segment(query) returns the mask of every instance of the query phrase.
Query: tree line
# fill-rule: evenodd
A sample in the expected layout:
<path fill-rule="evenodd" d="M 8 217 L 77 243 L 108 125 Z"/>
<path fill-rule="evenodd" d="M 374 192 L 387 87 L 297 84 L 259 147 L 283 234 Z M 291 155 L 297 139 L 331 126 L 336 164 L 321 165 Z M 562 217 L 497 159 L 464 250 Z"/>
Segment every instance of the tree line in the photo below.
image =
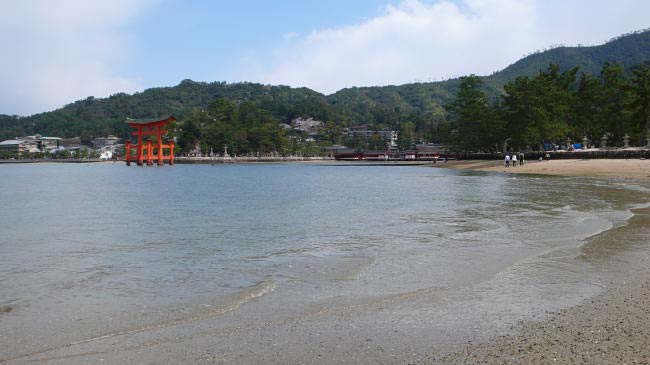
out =
<path fill-rule="evenodd" d="M 211 102 L 205 110 L 194 110 L 188 118 L 184 120 L 178 135 L 181 152 L 186 153 L 199 150 L 205 154 L 211 152 L 221 154 L 225 147 L 232 154 L 242 155 L 254 152 L 264 154 L 272 152 L 285 153 L 289 143 L 286 132 L 280 127 L 277 121 L 270 112 L 250 102 L 245 102 L 238 104 L 223 98 L 218 98 Z"/>
<path fill-rule="evenodd" d="M 625 135 L 630 137 L 631 144 L 644 146 L 650 126 L 650 68 L 648 64 L 639 66 L 626 73 L 622 65 L 607 62 L 597 76 L 579 72 L 578 66 L 562 72 L 557 64 L 553 64 L 533 77 L 521 76 L 504 85 L 504 94 L 491 101 L 483 91 L 481 78 L 472 75 L 461 78 L 456 98 L 446 106 L 449 113 L 450 129 L 449 143 L 458 151 L 477 152 L 493 152 L 502 150 L 505 143 L 511 150 L 541 150 L 545 143 L 564 145 L 568 139 L 579 144 L 585 137 L 594 143 L 607 136 L 609 146 L 621 146 Z"/>

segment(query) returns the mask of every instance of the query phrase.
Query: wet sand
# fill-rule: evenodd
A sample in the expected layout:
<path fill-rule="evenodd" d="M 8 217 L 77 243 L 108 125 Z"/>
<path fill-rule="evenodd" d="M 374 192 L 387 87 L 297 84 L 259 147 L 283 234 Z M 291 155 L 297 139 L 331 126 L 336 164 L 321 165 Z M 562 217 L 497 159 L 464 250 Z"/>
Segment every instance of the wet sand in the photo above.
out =
<path fill-rule="evenodd" d="M 553 363 L 566 364 L 573 363 L 596 364 L 648 364 L 650 360 L 650 281 L 646 275 L 644 279 L 627 284 L 587 303 L 555 313 L 547 321 L 524 324 L 515 334 L 501 337 L 485 344 L 469 345 L 459 352 L 448 354 L 433 354 L 424 363 L 501 364 L 538 364 Z"/>
<path fill-rule="evenodd" d="M 526 165 L 514 167 L 504 167 L 504 162 L 495 160 L 491 161 L 474 161 L 470 160 L 458 161 L 451 161 L 447 163 L 437 164 L 433 166 L 455 169 L 526 174 L 536 174 L 566 176 L 583 176 L 628 178 L 650 180 L 650 160 L 630 159 L 583 159 L 575 160 L 527 161 Z"/>
<path fill-rule="evenodd" d="M 638 269 L 637 274 L 624 281 L 610 283 L 608 291 L 580 305 L 549 314 L 545 320 L 523 323 L 512 328 L 513 332 L 508 335 L 500 336 L 484 343 L 468 343 L 461 350 L 448 353 L 433 353 L 421 363 L 450 364 L 547 364 L 551 363 L 570 364 L 650 364 L 650 265 L 647 257 L 635 262 L 634 267 Z M 584 250 L 611 250 L 612 240 L 623 245 L 631 238 L 642 245 L 650 230 L 650 208 L 636 209 L 635 215 L 627 226 L 596 238 L 593 246 Z"/>

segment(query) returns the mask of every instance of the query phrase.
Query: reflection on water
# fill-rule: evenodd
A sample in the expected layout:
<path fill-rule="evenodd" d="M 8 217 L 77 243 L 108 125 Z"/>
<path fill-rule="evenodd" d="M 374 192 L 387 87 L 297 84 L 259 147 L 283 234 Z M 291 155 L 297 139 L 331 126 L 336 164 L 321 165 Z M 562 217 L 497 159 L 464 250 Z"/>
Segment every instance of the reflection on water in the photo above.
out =
<path fill-rule="evenodd" d="M 0 200 L 4 203 L 0 215 L 0 305 L 16 308 L 9 313 L 0 313 L 0 324 L 9 335 L 0 339 L 0 359 L 32 353 L 35 346 L 46 349 L 111 337 L 169 328 L 223 316 L 219 325 L 252 326 L 258 319 L 279 326 L 289 321 L 342 313 L 355 319 L 361 328 L 381 336 L 383 328 L 403 328 L 412 335 L 411 346 L 426 345 L 441 336 L 471 336 L 473 331 L 495 330 L 517 318 L 578 301 L 599 291 L 615 254 L 599 250 L 598 259 L 584 259 L 595 249 L 579 247 L 585 238 L 626 223 L 629 205 L 649 201 L 646 186 L 581 178 L 545 178 L 462 172 L 416 167 L 373 167 L 353 168 L 307 165 L 182 165 L 171 168 L 136 168 L 110 164 L 84 165 L 1 165 Z M 333 325 L 334 318 L 318 324 L 303 322 L 304 332 Z M 379 320 L 373 314 L 389 306 L 391 314 Z M 614 247 L 604 239 L 597 247 Z M 646 250 L 642 245 L 625 249 Z"/>

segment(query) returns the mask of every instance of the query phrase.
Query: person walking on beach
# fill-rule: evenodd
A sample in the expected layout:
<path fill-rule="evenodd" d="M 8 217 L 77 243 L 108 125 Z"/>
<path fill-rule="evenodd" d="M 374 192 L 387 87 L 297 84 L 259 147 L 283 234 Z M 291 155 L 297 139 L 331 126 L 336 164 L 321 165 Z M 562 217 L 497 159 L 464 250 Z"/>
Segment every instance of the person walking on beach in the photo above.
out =
<path fill-rule="evenodd" d="M 519 154 L 519 162 L 520 166 L 524 165 L 525 160 L 524 158 L 524 154 L 525 153 L 521 152 Z"/>
<path fill-rule="evenodd" d="M 506 154 L 505 159 L 505 167 L 509 167 L 510 163 L 510 161 L 511 159 L 509 154 Z"/>
<path fill-rule="evenodd" d="M 515 152 L 512 156 L 512 166 L 515 167 L 517 166 L 517 155 Z"/>

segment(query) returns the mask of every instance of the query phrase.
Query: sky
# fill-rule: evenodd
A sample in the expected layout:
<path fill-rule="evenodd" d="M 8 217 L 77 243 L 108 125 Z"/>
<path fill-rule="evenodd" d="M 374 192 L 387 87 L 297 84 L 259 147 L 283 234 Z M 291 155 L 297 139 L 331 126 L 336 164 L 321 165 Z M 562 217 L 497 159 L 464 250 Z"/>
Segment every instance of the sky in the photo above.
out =
<path fill-rule="evenodd" d="M 347 87 L 401 84 L 418 81 L 434 81 L 470 74 L 486 75 L 504 68 L 529 53 L 557 45 L 596 45 L 622 34 L 650 27 L 650 0 L 441 0 L 238 0 L 123 0 L 99 1 L 75 0 L 0 0 L 0 114 L 27 115 L 48 111 L 89 96 L 106 97 L 119 92 L 133 93 L 152 87 L 177 85 L 181 80 L 238 82 L 245 81 L 306 87 L 328 94 Z"/>

